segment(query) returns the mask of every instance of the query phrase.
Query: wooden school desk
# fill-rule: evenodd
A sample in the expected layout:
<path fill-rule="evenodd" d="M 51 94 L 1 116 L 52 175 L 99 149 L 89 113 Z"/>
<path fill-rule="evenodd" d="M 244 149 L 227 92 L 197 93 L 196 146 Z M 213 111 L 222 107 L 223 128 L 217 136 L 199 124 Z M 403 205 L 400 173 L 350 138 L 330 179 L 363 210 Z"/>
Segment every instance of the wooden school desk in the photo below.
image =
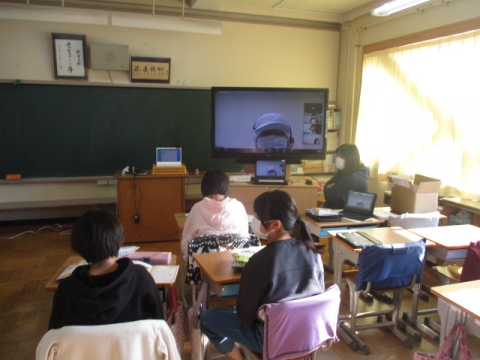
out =
<path fill-rule="evenodd" d="M 233 258 L 232 253 L 240 251 L 243 249 L 238 249 L 212 253 L 195 254 L 194 259 L 197 263 L 203 275 L 202 278 L 204 278 L 208 281 L 210 288 L 214 290 L 219 297 L 224 297 L 235 296 L 238 294 L 239 284 L 242 272 L 238 269 L 232 268 Z"/>
<path fill-rule="evenodd" d="M 170 287 L 175 286 L 176 276 L 168 282 L 164 282 L 160 271 L 162 267 L 171 266 L 177 266 L 177 259 L 176 255 L 172 254 L 172 258 L 169 265 L 153 265 L 151 273 L 155 281 L 157 288 Z M 57 278 L 68 266 L 74 262 L 82 259 L 82 257 L 78 255 L 73 255 L 69 257 L 48 282 L 45 287 L 45 291 L 56 291 L 58 287 L 58 283 Z"/>
<path fill-rule="evenodd" d="M 448 261 L 465 259 L 469 244 L 480 240 L 480 228 L 472 225 L 450 225 L 446 226 L 421 228 L 410 229 L 410 231 L 434 243 L 435 247 L 429 247 L 427 250 L 428 255 L 432 255 L 441 260 Z M 418 294 L 414 292 L 414 296 L 412 304 L 412 314 L 404 313 L 403 318 L 414 325 L 436 341 L 440 343 L 440 327 L 429 319 L 425 319 L 425 325 L 418 320 L 418 315 L 424 315 L 436 312 L 436 308 L 418 311 Z"/>
<path fill-rule="evenodd" d="M 429 255 L 435 255 L 438 259 L 447 261 L 452 260 L 464 259 L 466 256 L 469 244 L 480 240 L 480 228 L 473 225 L 450 225 L 446 226 L 421 228 L 410 229 L 410 231 L 435 243 L 435 247 L 429 249 Z"/>
<path fill-rule="evenodd" d="M 466 326 L 467 316 L 472 316 L 475 320 L 480 321 L 480 306 L 478 306 L 478 300 L 480 297 L 480 280 L 472 281 L 433 287 L 431 288 L 431 292 L 439 298 L 447 302 L 451 306 L 460 310 L 461 312 L 461 317 L 460 322 Z M 442 334 L 448 334 L 453 324 L 448 323 L 448 311 L 447 311 L 440 314 L 441 318 Z M 453 349 L 452 359 L 456 359 L 458 354 L 458 342 Z"/>
<path fill-rule="evenodd" d="M 182 234 L 186 219 L 188 214 L 184 213 L 174 213 L 174 217 L 176 221 L 178 231 L 179 241 L 180 266 L 181 287 L 180 292 L 181 299 L 186 309 L 188 309 L 190 305 L 188 303 L 186 299 L 185 292 L 185 266 L 186 266 L 181 247 Z M 195 287 L 193 287 L 192 292 L 192 305 L 195 300 Z"/>
<path fill-rule="evenodd" d="M 343 263 L 348 260 L 355 264 L 358 262 L 359 253 L 361 252 L 361 248 L 356 249 L 347 244 L 344 240 L 337 236 L 337 232 L 342 232 L 346 231 L 353 232 L 356 230 L 332 230 L 327 233 L 333 238 L 333 242 L 332 246 L 333 250 L 334 258 L 333 270 L 334 274 L 334 283 L 340 286 L 342 277 L 343 267 Z M 385 244 L 395 244 L 419 241 L 422 237 L 400 227 L 384 227 L 380 228 L 370 228 L 362 229 L 362 231 L 372 236 Z"/>

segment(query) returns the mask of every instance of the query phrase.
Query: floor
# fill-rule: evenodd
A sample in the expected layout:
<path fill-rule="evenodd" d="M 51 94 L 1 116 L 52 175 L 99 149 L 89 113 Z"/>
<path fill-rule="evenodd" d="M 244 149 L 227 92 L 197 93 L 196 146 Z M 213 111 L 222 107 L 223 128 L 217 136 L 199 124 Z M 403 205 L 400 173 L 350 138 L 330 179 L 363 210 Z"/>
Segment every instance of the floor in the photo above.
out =
<path fill-rule="evenodd" d="M 69 219 L 55 222 L 51 221 L 1 224 L 0 233 L 0 262 L 2 269 L 0 276 L 1 291 L 0 296 L 0 359 L 30 360 L 34 358 L 36 346 L 47 329 L 53 294 L 44 290 L 46 283 L 64 262 L 67 257 L 72 254 L 69 243 L 69 232 L 72 223 Z M 333 345 L 330 350 L 324 352 L 320 350 L 317 354 L 318 358 L 333 360 L 340 359 L 413 359 L 414 351 L 436 352 L 438 345 L 426 336 L 422 336 L 422 342 L 413 341 L 413 349 L 408 349 L 387 330 L 374 329 L 361 332 L 361 336 L 367 343 L 370 349 L 370 355 L 366 356 L 360 351 L 353 352 L 345 341 L 341 340 Z M 179 248 L 177 241 L 136 244 L 144 251 L 171 251 L 178 254 Z M 469 336 L 469 344 L 473 359 L 480 359 L 480 339 Z M 348 313 L 348 296 L 346 283 L 341 283 L 342 297 L 341 314 Z M 227 301 L 212 296 L 212 306 L 234 306 L 234 298 Z M 436 285 L 440 283 L 428 267 L 425 276 L 425 281 L 430 285 Z M 388 305 L 377 300 L 370 304 L 362 301 L 362 311 Z M 430 294 L 428 302 L 421 301 L 420 308 L 435 308 L 436 298 Z M 411 305 L 412 294 L 406 291 L 402 309 L 407 311 Z M 183 360 L 190 359 L 190 345 L 187 341 L 182 356 Z M 331 280 L 332 274 L 326 271 L 326 281 Z M 187 289 L 187 299 L 191 299 L 190 289 Z M 180 289 L 180 276 L 177 280 L 177 290 Z M 438 321 L 438 316 L 432 313 L 431 318 Z M 186 323 L 185 330 L 189 331 Z"/>

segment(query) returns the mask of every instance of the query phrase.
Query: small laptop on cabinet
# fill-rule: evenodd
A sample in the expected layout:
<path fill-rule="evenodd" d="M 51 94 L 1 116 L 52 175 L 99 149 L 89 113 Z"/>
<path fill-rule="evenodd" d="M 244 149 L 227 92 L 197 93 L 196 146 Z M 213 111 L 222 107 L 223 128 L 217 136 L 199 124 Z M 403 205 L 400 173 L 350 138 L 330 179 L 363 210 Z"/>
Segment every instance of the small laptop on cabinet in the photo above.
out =
<path fill-rule="evenodd" d="M 373 193 L 352 191 L 350 190 L 348 194 L 346 202 L 343 210 L 341 213 L 343 217 L 355 220 L 363 221 L 369 218 L 373 217 L 373 213 L 375 208 L 375 204 L 377 196 L 377 194 Z"/>
<path fill-rule="evenodd" d="M 285 160 L 257 160 L 256 163 L 255 174 L 255 178 L 254 183 L 257 184 L 285 185 L 289 184 L 286 180 L 286 165 Z"/>
<path fill-rule="evenodd" d="M 182 165 L 182 149 L 177 147 L 156 147 L 156 167 L 174 167 Z"/>

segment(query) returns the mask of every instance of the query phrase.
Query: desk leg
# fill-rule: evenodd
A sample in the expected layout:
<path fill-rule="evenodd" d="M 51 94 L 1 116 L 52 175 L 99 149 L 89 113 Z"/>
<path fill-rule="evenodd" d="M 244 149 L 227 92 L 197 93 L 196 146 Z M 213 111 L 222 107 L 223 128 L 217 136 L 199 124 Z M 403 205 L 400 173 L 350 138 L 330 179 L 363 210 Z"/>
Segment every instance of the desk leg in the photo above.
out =
<path fill-rule="evenodd" d="M 439 333 L 433 329 L 435 324 L 430 327 L 425 324 L 421 323 L 418 319 L 418 315 L 424 315 L 434 313 L 438 310 L 436 308 L 418 311 L 419 301 L 421 297 L 422 285 L 420 284 L 415 284 L 413 288 L 413 297 L 411 314 L 404 312 L 402 319 L 403 320 L 402 325 L 407 332 L 414 336 L 416 342 L 421 340 L 420 334 L 417 333 L 408 323 L 412 324 L 415 327 L 423 332 L 432 339 L 438 343 L 440 342 Z M 423 265 L 425 269 L 425 261 L 428 255 L 429 250 L 428 249 L 425 257 Z"/>
<path fill-rule="evenodd" d="M 324 264 L 324 269 L 333 272 L 334 270 L 334 260 L 333 239 L 330 235 L 328 238 L 328 245 L 329 259 L 328 264 Z"/>
<path fill-rule="evenodd" d="M 334 283 L 340 286 L 342 280 L 343 268 L 343 264 L 345 260 L 349 260 L 355 264 L 358 262 L 358 258 L 359 254 L 355 252 L 348 250 L 342 245 L 337 241 L 332 241 L 332 245 L 334 256 L 334 262 L 333 266 L 334 272 Z"/>

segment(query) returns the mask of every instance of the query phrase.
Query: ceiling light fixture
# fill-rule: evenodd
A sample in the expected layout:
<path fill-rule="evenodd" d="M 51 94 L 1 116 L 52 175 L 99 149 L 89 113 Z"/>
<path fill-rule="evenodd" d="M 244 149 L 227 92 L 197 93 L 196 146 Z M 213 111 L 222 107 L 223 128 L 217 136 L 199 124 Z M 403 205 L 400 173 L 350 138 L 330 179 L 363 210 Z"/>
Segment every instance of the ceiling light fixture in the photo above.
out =
<path fill-rule="evenodd" d="M 371 11 L 372 15 L 379 16 L 388 16 L 394 13 L 407 9 L 426 2 L 431 0 L 392 0 L 376 8 Z"/>

